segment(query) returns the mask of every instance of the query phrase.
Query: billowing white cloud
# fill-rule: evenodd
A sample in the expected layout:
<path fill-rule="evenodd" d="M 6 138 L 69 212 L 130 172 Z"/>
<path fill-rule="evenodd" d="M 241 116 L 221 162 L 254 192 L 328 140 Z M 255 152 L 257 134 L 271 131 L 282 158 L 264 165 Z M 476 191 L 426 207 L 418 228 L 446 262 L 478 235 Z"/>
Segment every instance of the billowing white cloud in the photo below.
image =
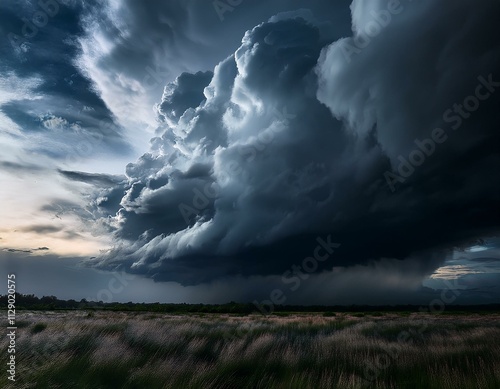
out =
<path fill-rule="evenodd" d="M 81 51 L 75 63 L 89 77 L 105 103 L 115 115 L 139 151 L 147 147 L 145 132 L 151 134 L 156 125 L 155 117 L 151 113 L 151 108 L 161 96 L 166 83 L 173 82 L 181 72 L 194 72 L 211 70 L 225 57 L 231 54 L 240 44 L 244 32 L 281 11 L 299 9 L 306 6 L 314 11 L 300 10 L 300 16 L 310 20 L 318 17 L 328 20 L 335 20 L 334 24 L 327 22 L 318 23 L 323 37 L 338 37 L 347 28 L 348 1 L 334 6 L 324 1 L 315 4 L 302 0 L 292 4 L 285 0 L 268 1 L 260 0 L 224 7 L 222 21 L 214 2 L 201 2 L 194 0 L 172 0 L 153 4 L 128 0 L 107 0 L 96 6 L 87 5 L 81 21 L 85 34 L 78 39 Z"/>

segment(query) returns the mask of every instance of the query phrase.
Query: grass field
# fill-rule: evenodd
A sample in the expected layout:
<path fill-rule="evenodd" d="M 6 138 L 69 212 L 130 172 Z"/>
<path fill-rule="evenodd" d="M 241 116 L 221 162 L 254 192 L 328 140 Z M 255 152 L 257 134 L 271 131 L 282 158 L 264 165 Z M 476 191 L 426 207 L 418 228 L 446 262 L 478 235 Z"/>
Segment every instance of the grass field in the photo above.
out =
<path fill-rule="evenodd" d="M 144 389 L 167 388 L 389 388 L 441 388 L 458 389 L 500 388 L 500 314 L 481 314 L 447 315 L 379 313 L 369 314 L 330 313 L 324 314 L 282 314 L 265 317 L 261 315 L 240 316 L 211 314 L 199 315 L 178 315 L 114 312 L 57 311 L 53 312 L 21 312 L 17 318 L 17 380 L 15 384 L 1 384 L 2 387 L 23 388 L 131 388 Z M 0 348 L 6 350 L 8 341 L 2 336 Z M 7 382 L 4 370 L 3 381 Z"/>

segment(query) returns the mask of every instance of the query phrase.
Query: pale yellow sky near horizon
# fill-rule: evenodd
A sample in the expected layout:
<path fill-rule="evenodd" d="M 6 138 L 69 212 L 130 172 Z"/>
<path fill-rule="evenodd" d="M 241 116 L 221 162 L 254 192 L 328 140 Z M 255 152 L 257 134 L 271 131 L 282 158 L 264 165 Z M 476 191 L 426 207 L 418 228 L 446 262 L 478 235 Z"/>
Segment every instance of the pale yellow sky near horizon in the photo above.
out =
<path fill-rule="evenodd" d="M 0 249 L 31 250 L 43 247 L 48 247 L 50 253 L 62 256 L 92 256 L 98 254 L 99 250 L 109 248 L 111 241 L 109 236 L 93 236 L 91 226 L 84 224 L 76 214 L 51 212 L 45 211 L 40 208 L 57 200 L 69 201 L 82 205 L 82 198 L 74 192 L 81 184 L 68 182 L 54 172 L 47 171 L 24 174 L 16 176 L 8 172 L 0 172 L 0 182 L 2 187 L 10 190 L 0 190 L 0 202 L 3 206 L 0 218 Z"/>

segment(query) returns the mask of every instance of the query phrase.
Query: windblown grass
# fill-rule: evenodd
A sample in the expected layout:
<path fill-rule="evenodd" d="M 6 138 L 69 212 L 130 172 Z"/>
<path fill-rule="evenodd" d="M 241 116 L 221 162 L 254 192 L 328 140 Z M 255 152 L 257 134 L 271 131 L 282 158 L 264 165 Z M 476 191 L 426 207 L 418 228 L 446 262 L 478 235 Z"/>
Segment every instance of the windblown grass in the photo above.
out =
<path fill-rule="evenodd" d="M 18 329 L 17 350 L 17 381 L 11 388 L 130 388 L 145 389 L 168 388 L 335 388 L 342 389 L 365 388 L 451 388 L 500 388 L 500 315 L 438 315 L 410 314 L 405 316 L 382 313 L 361 315 L 344 313 L 312 314 L 293 314 L 266 317 L 259 315 L 240 316 L 209 314 L 200 315 L 172 315 L 97 311 L 91 317 L 84 312 L 22 312 L 17 319 L 25 325 Z M 0 342 L 0 347 L 5 350 L 7 345 L 5 336 Z"/>

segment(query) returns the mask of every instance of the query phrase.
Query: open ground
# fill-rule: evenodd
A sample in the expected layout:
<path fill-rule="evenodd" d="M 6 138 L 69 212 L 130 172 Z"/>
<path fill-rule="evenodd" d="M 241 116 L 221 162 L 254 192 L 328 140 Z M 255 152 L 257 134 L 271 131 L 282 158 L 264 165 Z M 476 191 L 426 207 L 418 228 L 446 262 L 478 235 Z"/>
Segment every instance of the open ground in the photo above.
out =
<path fill-rule="evenodd" d="M 353 313 L 280 313 L 269 316 L 255 314 L 242 316 L 226 314 L 176 314 L 96 311 L 25 311 L 18 314 L 17 379 L 13 388 L 221 388 L 415 388 L 500 388 L 500 314 L 495 314 Z M 6 350 L 7 340 L 3 337 L 0 347 Z"/>

